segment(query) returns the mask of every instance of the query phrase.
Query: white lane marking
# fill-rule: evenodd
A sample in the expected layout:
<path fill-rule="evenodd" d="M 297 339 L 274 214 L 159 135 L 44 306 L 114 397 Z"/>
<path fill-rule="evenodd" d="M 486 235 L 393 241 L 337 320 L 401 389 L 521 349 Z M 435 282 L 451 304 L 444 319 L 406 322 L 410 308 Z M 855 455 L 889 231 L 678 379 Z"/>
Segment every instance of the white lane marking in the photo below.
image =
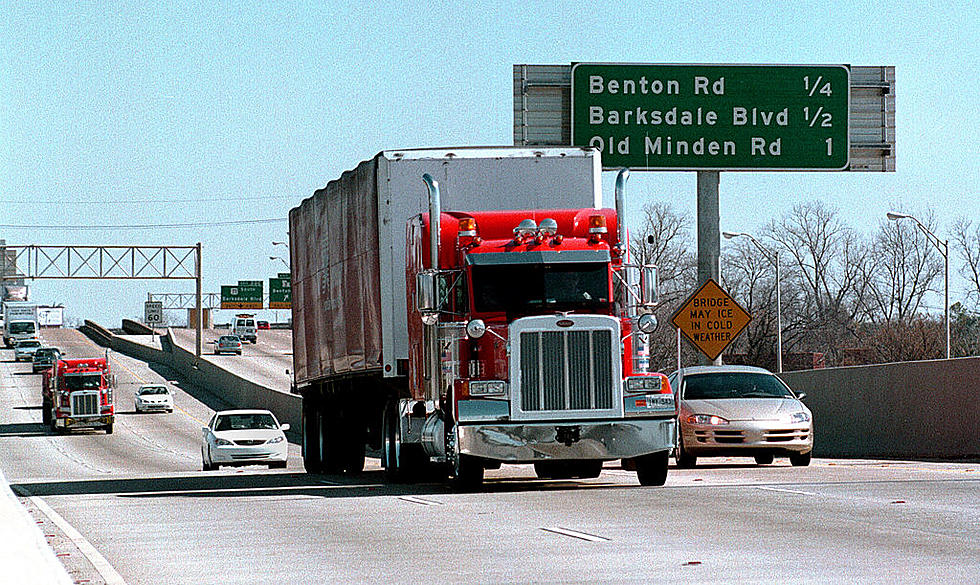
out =
<path fill-rule="evenodd" d="M 433 500 L 429 500 L 424 498 L 412 496 L 403 496 L 398 499 L 408 502 L 429 506 L 433 505 L 438 506 L 444 505 L 445 503 Z"/>
<path fill-rule="evenodd" d="M 90 561 L 107 585 L 126 585 L 124 579 L 100 553 L 70 524 L 39 497 L 35 496 L 29 496 L 29 500 L 56 525 L 75 545 L 84 556 Z M 27 490 L 20 489 L 28 494 Z"/>
<path fill-rule="evenodd" d="M 118 496 L 172 496 L 200 494 L 238 496 L 246 497 L 251 493 L 262 494 L 266 492 L 281 491 L 295 491 L 313 489 L 342 489 L 347 488 L 354 489 L 377 488 L 384 487 L 384 484 L 336 484 L 331 486 L 319 487 L 312 485 L 286 486 L 277 486 L 242 488 L 199 489 L 191 490 L 173 490 L 132 492 L 124 491 L 104 494 Z"/>
<path fill-rule="evenodd" d="M 754 486 L 760 490 L 771 491 L 784 493 L 788 493 L 800 495 L 806 495 L 813 496 L 817 495 L 816 493 L 803 491 L 785 489 L 768 487 Z"/>
<path fill-rule="evenodd" d="M 541 527 L 540 529 L 543 531 L 571 537 L 591 542 L 608 542 L 611 540 L 604 537 L 581 532 L 559 527 Z"/>

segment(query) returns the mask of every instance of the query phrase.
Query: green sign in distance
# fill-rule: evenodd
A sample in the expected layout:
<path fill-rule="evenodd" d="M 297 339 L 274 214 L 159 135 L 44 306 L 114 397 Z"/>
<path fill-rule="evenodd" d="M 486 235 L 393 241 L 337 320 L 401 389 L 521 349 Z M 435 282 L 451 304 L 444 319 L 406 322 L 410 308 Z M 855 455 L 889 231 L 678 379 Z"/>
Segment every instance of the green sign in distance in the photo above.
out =
<path fill-rule="evenodd" d="M 703 170 L 842 170 L 848 167 L 849 68 L 845 65 L 658 65 L 577 63 L 572 66 L 571 113 L 572 145 L 600 149 L 604 168 Z"/>
<path fill-rule="evenodd" d="M 280 274 L 278 278 L 269 278 L 269 289 L 270 293 L 269 300 L 269 309 L 291 309 L 291 279 L 289 274 Z"/>
<path fill-rule="evenodd" d="M 221 285 L 221 309 L 263 309 L 263 281 L 239 281 L 238 285 Z"/>

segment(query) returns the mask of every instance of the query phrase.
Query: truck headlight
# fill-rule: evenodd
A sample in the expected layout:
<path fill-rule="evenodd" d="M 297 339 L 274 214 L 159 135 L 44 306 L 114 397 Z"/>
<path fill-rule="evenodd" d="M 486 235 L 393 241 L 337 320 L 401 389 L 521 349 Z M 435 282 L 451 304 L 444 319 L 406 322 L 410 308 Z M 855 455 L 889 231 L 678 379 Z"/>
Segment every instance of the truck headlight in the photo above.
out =
<path fill-rule="evenodd" d="M 627 379 L 626 390 L 631 393 L 660 393 L 662 390 L 663 379 L 658 376 L 643 376 L 641 377 L 631 377 Z"/>
<path fill-rule="evenodd" d="M 498 380 L 486 380 L 482 381 L 469 381 L 469 392 L 470 396 L 502 396 L 507 394 L 507 382 Z"/>

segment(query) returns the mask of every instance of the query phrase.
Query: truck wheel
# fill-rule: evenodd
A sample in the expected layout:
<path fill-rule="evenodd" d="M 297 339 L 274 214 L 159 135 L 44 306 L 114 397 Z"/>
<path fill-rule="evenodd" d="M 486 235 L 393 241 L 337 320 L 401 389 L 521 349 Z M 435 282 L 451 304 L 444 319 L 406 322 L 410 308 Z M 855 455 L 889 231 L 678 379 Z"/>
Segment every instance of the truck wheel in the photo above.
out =
<path fill-rule="evenodd" d="M 318 450 L 320 457 L 321 473 L 341 473 L 344 466 L 338 439 L 341 432 L 339 425 L 341 421 L 336 410 L 338 401 L 334 398 L 324 400 L 321 407 L 318 411 L 317 422 L 318 433 L 317 438 Z"/>
<path fill-rule="evenodd" d="M 44 400 L 42 404 L 42 424 L 48 426 L 51 422 L 51 407 L 48 401 Z"/>
<path fill-rule="evenodd" d="M 451 485 L 454 490 L 462 492 L 469 492 L 480 491 L 483 485 L 485 469 L 480 459 L 469 455 L 460 454 L 452 474 Z"/>
<path fill-rule="evenodd" d="M 105 433 L 110 436 L 113 432 L 113 424 L 109 424 L 105 426 Z"/>
<path fill-rule="evenodd" d="M 638 479 L 641 485 L 646 486 L 661 486 L 665 484 L 668 472 L 668 451 L 660 452 L 646 455 L 636 458 L 636 470 Z"/>

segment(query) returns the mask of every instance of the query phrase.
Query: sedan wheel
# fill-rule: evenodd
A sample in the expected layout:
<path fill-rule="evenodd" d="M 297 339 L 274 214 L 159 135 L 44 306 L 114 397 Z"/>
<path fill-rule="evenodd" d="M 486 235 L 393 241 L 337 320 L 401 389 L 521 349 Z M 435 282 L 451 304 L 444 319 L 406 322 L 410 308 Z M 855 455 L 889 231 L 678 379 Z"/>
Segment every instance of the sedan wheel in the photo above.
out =
<path fill-rule="evenodd" d="M 806 467 L 810 464 L 812 455 L 812 451 L 806 453 L 790 455 L 790 461 L 792 466 Z"/>
<path fill-rule="evenodd" d="M 677 467 L 687 469 L 696 467 L 697 457 L 689 454 L 687 452 L 683 447 L 683 443 L 679 434 L 678 436 L 674 455 L 675 457 Z"/>
<path fill-rule="evenodd" d="M 762 465 L 767 465 L 773 463 L 774 457 L 772 454 L 764 454 L 762 455 L 756 455 L 754 458 L 757 464 Z"/>

